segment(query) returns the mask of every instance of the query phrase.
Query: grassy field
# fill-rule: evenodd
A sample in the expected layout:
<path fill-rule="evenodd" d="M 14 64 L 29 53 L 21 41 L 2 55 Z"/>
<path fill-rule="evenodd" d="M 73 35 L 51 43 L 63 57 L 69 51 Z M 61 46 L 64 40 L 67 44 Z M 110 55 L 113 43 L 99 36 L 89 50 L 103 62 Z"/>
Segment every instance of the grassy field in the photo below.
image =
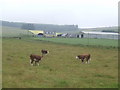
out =
<path fill-rule="evenodd" d="M 118 47 L 118 40 L 106 39 L 95 39 L 81 38 L 83 39 L 79 38 L 34 38 L 37 40 L 48 41 L 56 43 L 70 44 L 73 45 L 86 45 L 99 46 L 112 47 Z"/>
<path fill-rule="evenodd" d="M 12 39 L 6 38 L 8 39 L 3 39 L 3 43 L 2 44 L 3 48 L 2 57 L 3 68 L 2 72 L 3 76 L 3 88 L 117 88 L 118 86 L 118 50 L 115 48 L 103 48 L 91 47 L 76 45 L 70 45 L 53 43 L 49 42 L 45 42 L 38 40 L 30 40 L 22 38 L 21 40 L 17 39 Z M 47 49 L 51 52 L 47 55 L 46 55 L 40 63 L 40 66 L 31 66 L 29 62 L 29 56 L 31 53 L 41 55 L 40 50 L 43 49 Z M 91 55 L 91 60 L 90 64 L 82 64 L 81 61 L 75 59 L 75 56 L 79 54 L 83 54 L 84 53 L 90 53 Z M 68 42 L 73 43 L 75 42 L 68 41 Z"/>
<path fill-rule="evenodd" d="M 21 29 L 12 27 L 7 27 L 3 26 L 2 29 L 2 37 L 16 37 L 28 35 L 31 35 L 31 33 L 30 33 L 26 30 Z M 0 26 L 0 28 L 1 28 L 1 27 Z"/>

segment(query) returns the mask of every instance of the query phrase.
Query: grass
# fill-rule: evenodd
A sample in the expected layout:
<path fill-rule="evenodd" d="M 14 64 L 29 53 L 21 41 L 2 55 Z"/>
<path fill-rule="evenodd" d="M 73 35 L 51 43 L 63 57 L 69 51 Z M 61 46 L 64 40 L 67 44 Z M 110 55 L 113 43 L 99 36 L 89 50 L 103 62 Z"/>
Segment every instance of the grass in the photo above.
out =
<path fill-rule="evenodd" d="M 104 39 L 93 39 L 81 38 L 83 39 L 79 38 L 34 38 L 37 40 L 48 41 L 56 43 L 70 44 L 73 45 L 86 45 L 99 46 L 113 47 L 118 47 L 118 40 Z"/>
<path fill-rule="evenodd" d="M 3 78 L 2 82 L 3 88 L 117 88 L 118 82 L 118 50 L 115 48 L 108 48 L 110 49 L 104 48 L 91 47 L 83 46 L 85 47 L 78 45 L 79 46 L 73 45 L 58 44 L 56 43 L 45 42 L 38 40 L 31 40 L 22 38 L 21 40 L 13 38 L 4 38 L 2 43 L 3 47 L 2 57 L 3 57 L 2 61 L 3 65 L 3 69 L 2 74 L 3 72 Z M 43 49 L 47 49 L 51 52 L 47 55 L 46 55 L 40 63 L 40 66 L 31 66 L 29 63 L 29 56 L 31 53 L 41 55 L 40 50 Z M 90 53 L 92 57 L 91 56 L 91 60 L 90 64 L 82 64 L 81 61 L 75 59 L 75 56 L 79 54 L 83 54 L 84 53 Z"/>
<path fill-rule="evenodd" d="M 29 33 L 27 32 L 29 31 L 18 28 L 12 27 L 7 27 L 3 26 L 2 29 L 2 37 L 16 37 L 28 35 L 31 35 L 31 33 Z M 0 36 L 1 38 L 1 34 Z"/>

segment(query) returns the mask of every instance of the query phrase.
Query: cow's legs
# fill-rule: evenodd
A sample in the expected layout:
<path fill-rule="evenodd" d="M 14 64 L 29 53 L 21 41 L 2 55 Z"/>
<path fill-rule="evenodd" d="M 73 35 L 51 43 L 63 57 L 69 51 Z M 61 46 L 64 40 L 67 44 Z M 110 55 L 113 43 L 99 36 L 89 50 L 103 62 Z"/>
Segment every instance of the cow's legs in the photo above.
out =
<path fill-rule="evenodd" d="M 37 61 L 35 61 L 35 66 L 37 63 Z"/>
<path fill-rule="evenodd" d="M 35 61 L 35 65 L 38 65 L 39 67 L 39 61 Z"/>
<path fill-rule="evenodd" d="M 84 59 L 81 59 L 82 63 L 84 63 Z"/>
<path fill-rule="evenodd" d="M 89 60 L 86 60 L 86 64 L 89 64 Z"/>
<path fill-rule="evenodd" d="M 39 60 L 37 63 L 39 67 Z"/>
<path fill-rule="evenodd" d="M 88 59 L 88 65 L 90 61 Z"/>
<path fill-rule="evenodd" d="M 40 60 L 36 61 L 36 63 L 39 67 L 39 61 Z"/>

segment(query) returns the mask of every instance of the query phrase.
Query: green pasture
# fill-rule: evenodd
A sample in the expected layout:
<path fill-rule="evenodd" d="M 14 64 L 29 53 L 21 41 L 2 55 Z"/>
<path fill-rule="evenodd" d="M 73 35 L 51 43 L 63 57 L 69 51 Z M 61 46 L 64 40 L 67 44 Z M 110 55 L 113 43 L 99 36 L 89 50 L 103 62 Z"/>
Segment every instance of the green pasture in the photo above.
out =
<path fill-rule="evenodd" d="M 21 40 L 16 38 L 4 38 L 2 44 L 2 63 L 3 67 L 2 74 L 2 82 L 3 88 L 118 88 L 118 50 L 115 48 L 102 48 L 92 47 L 77 45 L 61 44 L 48 42 L 44 42 L 39 40 L 29 39 L 31 38 L 26 39 L 22 38 Z M 40 66 L 31 66 L 29 62 L 29 56 L 30 54 L 34 54 L 41 55 L 40 50 L 42 49 L 46 49 L 50 51 L 49 55 L 44 56 L 41 62 L 40 61 Z M 82 64 L 80 60 L 76 60 L 75 56 L 79 54 L 83 54 L 86 53 L 90 53 L 91 55 L 91 59 L 90 64 Z M 67 41 L 63 39 L 57 39 L 56 37 L 55 41 L 59 40 L 60 41 L 64 40 L 62 41 Z M 69 43 L 74 43 L 69 39 L 68 44 Z M 53 40 L 55 39 L 50 39 Z M 80 39 L 75 39 L 78 40 Z"/>
<path fill-rule="evenodd" d="M 27 31 L 29 30 L 25 30 L 18 28 L 10 27 L 6 27 L 4 25 L 2 28 L 2 37 L 17 37 L 22 36 L 20 37 L 28 35 L 27 36 L 33 35 L 29 32 Z"/>
<path fill-rule="evenodd" d="M 1 44 L 2 42 L 2 87 L 5 88 L 117 88 L 118 86 L 118 52 L 117 48 L 111 48 L 112 47 L 118 47 L 118 41 L 116 40 L 102 39 L 88 39 L 82 38 L 84 39 L 76 38 L 41 38 L 35 37 L 37 38 L 24 37 L 25 36 L 31 36 L 31 35 L 27 30 L 17 29 L 19 28 L 2 27 L 2 36 L 7 38 L 3 38 Z M 40 50 L 42 49 L 46 49 L 50 51 L 49 55 L 44 56 L 41 62 L 40 61 L 40 66 L 31 66 L 29 62 L 29 56 L 30 54 L 34 54 L 41 55 Z M 83 54 L 86 53 L 90 53 L 91 55 L 91 59 L 90 64 L 82 64 L 80 60 L 76 60 L 75 56 L 79 54 Z M 14 38 L 8 38 L 10 37 L 19 37 L 17 36 L 22 36 L 22 39 Z M 99 46 L 105 46 L 105 48 L 99 48 Z M 89 47 L 88 45 L 92 45 L 94 47 Z"/>
<path fill-rule="evenodd" d="M 82 38 L 34 38 L 37 40 L 48 41 L 56 43 L 70 44 L 73 45 L 87 45 L 96 46 L 100 46 L 113 47 L 118 47 L 118 40 L 106 39 L 96 39 L 84 38 L 80 39 Z"/>

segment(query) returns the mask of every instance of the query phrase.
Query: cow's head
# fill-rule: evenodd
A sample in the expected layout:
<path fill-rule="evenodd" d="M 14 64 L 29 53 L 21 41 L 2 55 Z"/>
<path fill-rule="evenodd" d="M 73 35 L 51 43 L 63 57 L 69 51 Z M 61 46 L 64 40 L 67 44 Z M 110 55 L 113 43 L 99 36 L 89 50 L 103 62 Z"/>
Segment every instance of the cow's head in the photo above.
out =
<path fill-rule="evenodd" d="M 76 60 L 77 59 L 80 57 L 76 56 Z"/>
<path fill-rule="evenodd" d="M 49 53 L 49 51 L 46 52 Z"/>

